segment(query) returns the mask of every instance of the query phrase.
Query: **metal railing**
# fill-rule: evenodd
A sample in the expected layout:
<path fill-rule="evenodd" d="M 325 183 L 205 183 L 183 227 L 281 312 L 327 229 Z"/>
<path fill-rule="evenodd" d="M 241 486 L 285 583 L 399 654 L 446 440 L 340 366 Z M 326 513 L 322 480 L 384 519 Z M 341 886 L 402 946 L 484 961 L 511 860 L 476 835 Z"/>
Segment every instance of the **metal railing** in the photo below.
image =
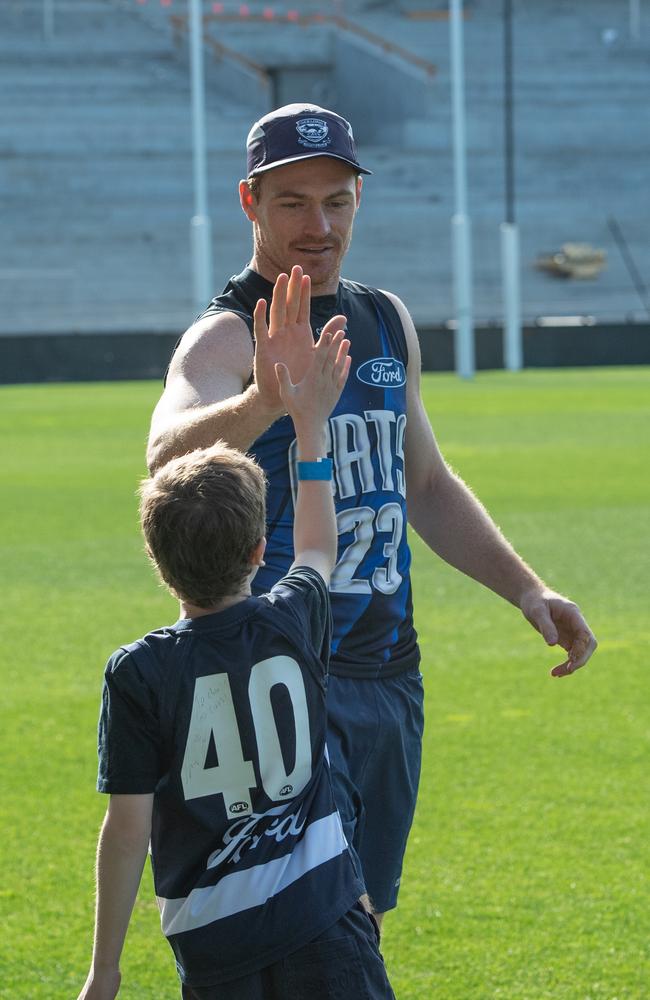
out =
<path fill-rule="evenodd" d="M 234 50 L 208 35 L 203 31 L 203 42 L 212 52 L 215 59 L 229 61 L 235 64 L 238 68 L 243 69 L 255 77 L 262 86 L 271 89 L 271 76 L 262 65 Z M 180 44 L 183 37 L 188 32 L 189 18 L 185 15 L 170 15 L 170 21 L 174 34 L 175 43 Z M 212 15 L 204 15 L 202 19 L 204 25 L 211 19 Z"/>

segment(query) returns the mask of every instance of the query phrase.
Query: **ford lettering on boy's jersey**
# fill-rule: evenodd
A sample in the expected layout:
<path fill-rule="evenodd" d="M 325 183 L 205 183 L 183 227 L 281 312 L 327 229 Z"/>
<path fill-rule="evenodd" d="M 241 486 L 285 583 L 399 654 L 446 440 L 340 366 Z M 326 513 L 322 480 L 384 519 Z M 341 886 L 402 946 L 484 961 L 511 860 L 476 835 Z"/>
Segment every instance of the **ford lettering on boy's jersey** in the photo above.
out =
<path fill-rule="evenodd" d="M 339 538 L 338 560 L 330 584 L 334 627 L 330 672 L 337 675 L 363 677 L 389 676 L 413 668 L 420 659 L 413 625 L 410 574 L 410 553 L 407 542 L 406 487 L 404 452 L 408 353 L 402 324 L 392 302 L 380 292 L 342 278 L 337 294 L 312 298 L 310 322 L 316 334 L 334 314 L 346 315 L 353 369 L 328 424 L 328 453 L 333 461 L 333 486 Z M 278 419 L 249 449 L 263 467 L 268 478 L 266 564 L 257 574 L 253 585 L 256 593 L 265 592 L 285 573 L 293 560 L 293 514 L 297 486 L 295 433 L 290 417 Z M 260 296 L 270 302 L 274 286 L 249 268 L 233 279 L 202 315 L 231 311 L 244 319 L 252 333 L 252 312 Z"/>

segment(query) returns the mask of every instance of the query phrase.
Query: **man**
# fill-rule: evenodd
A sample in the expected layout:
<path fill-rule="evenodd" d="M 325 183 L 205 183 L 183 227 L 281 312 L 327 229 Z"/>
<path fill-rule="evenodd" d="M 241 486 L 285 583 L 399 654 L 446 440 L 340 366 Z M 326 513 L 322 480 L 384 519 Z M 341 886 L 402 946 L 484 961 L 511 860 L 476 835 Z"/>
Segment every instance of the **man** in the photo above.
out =
<path fill-rule="evenodd" d="M 330 582 L 334 628 L 328 697 L 328 741 L 336 797 L 349 841 L 360 859 L 364 880 L 378 919 L 396 903 L 404 849 L 413 814 L 419 774 L 422 725 L 422 692 L 418 650 L 412 618 L 406 519 L 437 555 L 518 607 L 549 645 L 560 644 L 569 655 L 552 673 L 566 677 L 584 664 L 596 647 L 595 639 L 576 605 L 549 589 L 512 549 L 468 487 L 448 468 L 437 446 L 420 397 L 420 350 L 414 325 L 403 303 L 395 296 L 339 278 L 361 197 L 363 168 L 358 161 L 350 124 L 333 112 L 310 105 L 289 105 L 266 116 L 254 125 L 247 140 L 248 174 L 240 183 L 241 207 L 253 226 L 254 252 L 250 265 L 226 287 L 183 337 L 170 365 L 166 387 L 153 415 L 148 457 L 152 470 L 175 456 L 221 439 L 256 456 L 269 478 L 266 568 L 258 573 L 257 586 L 266 590 L 290 566 L 295 449 L 293 428 L 280 400 L 272 367 L 255 356 L 252 314 L 259 299 L 269 300 L 276 279 L 276 297 L 269 313 L 277 361 L 288 365 L 294 382 L 300 378 L 313 348 L 313 332 L 336 330 L 345 317 L 352 361 L 351 375 L 329 423 L 339 538 L 339 558 Z"/>

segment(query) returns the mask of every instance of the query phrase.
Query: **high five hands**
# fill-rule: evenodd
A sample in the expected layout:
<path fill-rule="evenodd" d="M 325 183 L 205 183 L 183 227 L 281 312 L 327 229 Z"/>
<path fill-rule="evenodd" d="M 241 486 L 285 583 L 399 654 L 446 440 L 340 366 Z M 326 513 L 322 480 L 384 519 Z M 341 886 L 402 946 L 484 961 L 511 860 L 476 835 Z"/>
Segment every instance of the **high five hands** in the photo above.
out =
<path fill-rule="evenodd" d="M 344 330 L 339 329 L 333 334 L 323 329 L 312 355 L 311 361 L 301 380 L 296 385 L 292 382 L 287 367 L 282 363 L 276 363 L 276 370 L 281 398 L 296 427 L 306 421 L 316 427 L 325 422 L 338 402 L 349 372 L 351 359 L 348 353 L 350 341 L 345 338 Z"/>
<path fill-rule="evenodd" d="M 268 324 L 266 315 L 267 303 L 262 298 L 258 302 L 253 314 L 255 342 L 254 377 L 261 403 L 271 412 L 280 416 L 287 411 L 282 400 L 275 365 L 279 364 L 287 367 L 291 383 L 295 385 L 301 382 L 310 366 L 315 347 L 310 321 L 310 304 L 311 288 L 309 275 L 304 275 L 301 266 L 293 266 L 290 276 L 282 272 L 276 280 L 270 307 Z M 321 333 L 332 337 L 345 327 L 346 319 L 343 315 L 335 315 L 327 323 Z"/>

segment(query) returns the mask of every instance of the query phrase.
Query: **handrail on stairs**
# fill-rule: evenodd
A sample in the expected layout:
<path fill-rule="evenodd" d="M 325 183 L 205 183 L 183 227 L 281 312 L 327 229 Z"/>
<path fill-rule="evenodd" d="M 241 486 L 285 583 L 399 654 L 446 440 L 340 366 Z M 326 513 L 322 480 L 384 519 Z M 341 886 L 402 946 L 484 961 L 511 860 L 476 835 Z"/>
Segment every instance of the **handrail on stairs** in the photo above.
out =
<path fill-rule="evenodd" d="M 223 58 L 237 63 L 256 76 L 264 87 L 271 88 L 271 76 L 263 66 L 213 38 L 204 32 L 203 41 L 212 51 L 216 59 Z M 174 34 L 175 40 L 188 31 L 189 18 L 185 15 L 170 15 L 170 21 Z M 203 23 L 210 19 L 210 16 L 203 16 Z"/>
<path fill-rule="evenodd" d="M 418 56 L 382 36 L 368 30 L 346 18 L 341 16 L 315 14 L 296 17 L 278 17 L 271 19 L 261 14 L 250 14 L 244 19 L 241 15 L 208 13 L 203 16 L 203 25 L 213 22 L 259 22 L 269 25 L 291 25 L 304 27 L 314 25 L 331 25 L 352 35 L 356 35 L 382 51 L 398 57 L 408 64 L 417 67 L 431 79 L 437 74 L 437 65 Z M 204 33 L 204 42 L 218 55 L 238 62 L 259 76 L 265 86 L 270 86 L 271 79 L 264 67 Z M 175 32 L 181 33 L 187 31 L 188 23 L 188 15 L 170 15 L 170 20 Z"/>

